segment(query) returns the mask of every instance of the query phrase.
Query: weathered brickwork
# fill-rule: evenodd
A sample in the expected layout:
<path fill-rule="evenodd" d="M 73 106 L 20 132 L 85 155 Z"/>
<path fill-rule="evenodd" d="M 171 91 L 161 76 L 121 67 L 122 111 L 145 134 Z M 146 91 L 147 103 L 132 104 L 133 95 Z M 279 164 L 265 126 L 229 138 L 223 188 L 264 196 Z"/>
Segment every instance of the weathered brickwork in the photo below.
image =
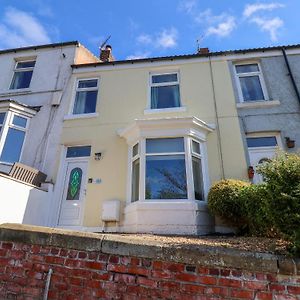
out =
<path fill-rule="evenodd" d="M 36 245 L 14 242 L 0 242 L 0 299 L 39 299 L 43 297 L 47 276 L 51 268 L 53 272 L 51 278 L 48 299 L 183 299 L 256 299 L 267 300 L 300 299 L 300 276 L 244 271 L 232 268 L 213 268 L 204 266 L 156 260 L 152 259 L 108 254 L 97 251 L 85 251 L 41 245 Z"/>

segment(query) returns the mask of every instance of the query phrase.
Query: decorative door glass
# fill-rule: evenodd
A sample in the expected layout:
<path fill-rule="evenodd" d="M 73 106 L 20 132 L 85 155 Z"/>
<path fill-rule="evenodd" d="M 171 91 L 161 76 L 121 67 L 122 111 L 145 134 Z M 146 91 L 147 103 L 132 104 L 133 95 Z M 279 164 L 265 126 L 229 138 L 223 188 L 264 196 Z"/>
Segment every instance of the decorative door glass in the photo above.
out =
<path fill-rule="evenodd" d="M 82 177 L 82 169 L 77 167 L 77 168 L 72 169 L 72 170 L 70 173 L 68 188 L 67 196 L 66 200 L 79 200 L 80 192 Z"/>

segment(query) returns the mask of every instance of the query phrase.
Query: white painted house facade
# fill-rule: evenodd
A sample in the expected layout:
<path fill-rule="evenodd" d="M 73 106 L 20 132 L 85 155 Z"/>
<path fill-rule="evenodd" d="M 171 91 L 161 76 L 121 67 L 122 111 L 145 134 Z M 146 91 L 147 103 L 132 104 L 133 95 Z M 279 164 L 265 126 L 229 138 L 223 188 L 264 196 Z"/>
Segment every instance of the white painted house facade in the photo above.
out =
<path fill-rule="evenodd" d="M 61 100 L 65 88 L 69 81 L 72 72 L 71 65 L 77 63 L 98 62 L 96 57 L 76 41 L 69 42 L 4 50 L 0 51 L 0 163 L 0 203 L 1 207 L 0 222 L 22 222 L 22 216 L 25 217 L 25 210 L 30 201 L 30 194 L 39 194 L 39 199 L 45 204 L 49 202 L 56 165 L 56 159 L 60 141 L 59 140 L 65 107 Z M 46 181 L 48 185 L 44 185 L 40 192 L 32 192 L 37 188 L 33 186 L 21 187 L 24 183 L 10 178 L 9 174 L 15 162 L 19 162 L 27 166 L 39 170 L 47 175 Z M 41 225 L 45 225 L 46 220 L 34 221 L 35 217 L 33 213 L 33 219 L 27 218 L 27 223 L 37 223 Z M 8 211 L 15 208 L 15 219 Z M 13 205 L 7 205 L 8 201 Z"/>

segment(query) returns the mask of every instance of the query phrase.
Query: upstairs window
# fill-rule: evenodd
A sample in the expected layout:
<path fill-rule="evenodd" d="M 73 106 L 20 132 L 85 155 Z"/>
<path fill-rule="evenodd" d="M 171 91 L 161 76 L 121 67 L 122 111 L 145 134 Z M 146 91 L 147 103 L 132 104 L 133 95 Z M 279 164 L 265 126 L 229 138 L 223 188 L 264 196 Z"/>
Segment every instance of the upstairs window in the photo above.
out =
<path fill-rule="evenodd" d="M 6 120 L 4 120 L 5 113 L 0 113 L 0 128 L 2 132 L 0 143 L 0 162 L 11 163 L 18 162 L 20 159 L 22 151 L 29 120 L 27 117 L 20 115 L 10 111 L 8 111 Z M 1 123 L 2 119 L 2 125 Z"/>
<path fill-rule="evenodd" d="M 2 127 L 4 126 L 5 117 L 6 113 L 4 112 L 0 112 L 0 135 L 2 131 Z"/>
<path fill-rule="evenodd" d="M 255 101 L 266 100 L 266 91 L 259 63 L 255 63 L 253 64 L 249 64 L 235 65 L 235 70 L 237 79 L 239 94 L 240 101 L 244 102 Z"/>
<path fill-rule="evenodd" d="M 94 113 L 96 110 L 96 106 L 98 91 L 98 79 L 80 79 L 82 80 L 78 80 L 76 88 L 76 93 L 73 111 L 73 114 L 83 114 Z"/>
<path fill-rule="evenodd" d="M 14 74 L 10 87 L 10 89 L 20 89 L 29 88 L 35 64 L 35 61 L 21 61 L 17 62 L 14 70 Z"/>
<path fill-rule="evenodd" d="M 161 109 L 179 107 L 181 106 L 180 101 L 179 82 L 178 73 L 169 73 L 167 74 L 153 74 L 150 76 L 151 94 L 151 109 Z"/>

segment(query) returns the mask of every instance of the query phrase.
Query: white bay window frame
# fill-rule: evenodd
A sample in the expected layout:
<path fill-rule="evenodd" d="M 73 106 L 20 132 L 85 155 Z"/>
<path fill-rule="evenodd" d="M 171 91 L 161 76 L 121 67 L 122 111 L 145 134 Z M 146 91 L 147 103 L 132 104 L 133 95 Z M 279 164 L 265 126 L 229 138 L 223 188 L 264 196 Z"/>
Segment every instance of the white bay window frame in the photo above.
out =
<path fill-rule="evenodd" d="M 19 104 L 8 101 L 3 101 L 3 103 L 0 102 L 0 113 L 5 113 L 5 117 L 3 123 L 1 124 L 0 141 L 0 164 L 11 165 L 14 163 L 12 162 L 8 162 L 1 159 L 2 154 L 10 129 L 18 130 L 19 131 L 24 132 L 24 137 L 22 145 L 18 159 L 16 162 L 21 160 L 24 148 L 26 141 L 26 137 L 30 123 L 30 119 L 36 114 L 36 111 L 30 108 L 25 107 Z M 14 117 L 20 117 L 26 119 L 26 126 L 21 126 L 14 124 Z"/>
<path fill-rule="evenodd" d="M 132 165 L 137 156 L 133 157 L 133 148 L 138 142 L 139 146 L 140 173 L 139 180 L 139 199 L 136 201 L 147 202 L 169 202 L 196 201 L 195 196 L 193 176 L 192 159 L 193 156 L 191 144 L 193 140 L 200 144 L 200 154 L 198 156 L 201 160 L 201 167 L 204 198 L 200 200 L 206 201 L 206 198 L 209 188 L 208 164 L 207 160 L 206 135 L 210 132 L 214 130 L 214 126 L 210 126 L 195 117 L 185 117 L 183 118 L 153 119 L 143 120 L 136 120 L 134 124 L 124 129 L 119 131 L 119 135 L 127 140 L 128 148 L 128 154 L 127 195 L 127 202 L 128 204 L 132 203 Z M 146 139 L 161 139 L 163 138 L 183 138 L 184 142 L 184 153 L 180 153 L 180 155 L 184 155 L 185 159 L 186 184 L 187 188 L 187 198 L 183 199 L 146 199 L 146 160 L 147 156 L 146 149 Z M 160 153 L 160 155 L 174 155 L 177 153 Z"/>

